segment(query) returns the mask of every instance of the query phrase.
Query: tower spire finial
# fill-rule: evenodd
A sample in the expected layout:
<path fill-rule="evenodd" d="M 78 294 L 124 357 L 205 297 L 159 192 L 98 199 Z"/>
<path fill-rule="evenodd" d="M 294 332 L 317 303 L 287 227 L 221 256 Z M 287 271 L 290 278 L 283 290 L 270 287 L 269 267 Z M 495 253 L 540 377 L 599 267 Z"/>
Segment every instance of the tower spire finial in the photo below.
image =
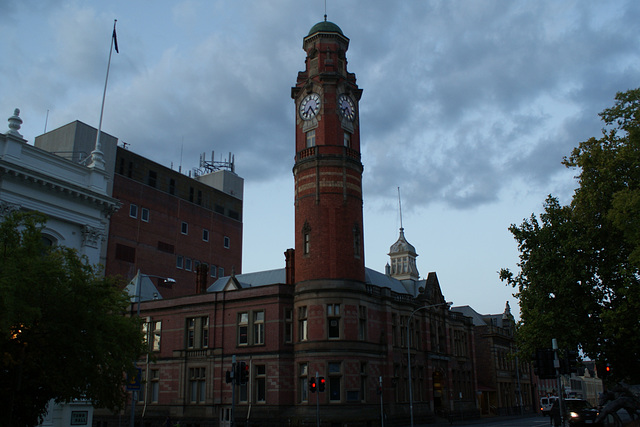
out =
<path fill-rule="evenodd" d="M 325 8 L 324 19 L 325 23 L 327 20 L 327 0 L 325 0 L 324 3 Z"/>
<path fill-rule="evenodd" d="M 399 212 L 400 220 L 400 228 L 401 232 L 403 230 L 402 211 L 401 198 L 400 191 L 400 187 L 397 187 L 398 195 Z"/>

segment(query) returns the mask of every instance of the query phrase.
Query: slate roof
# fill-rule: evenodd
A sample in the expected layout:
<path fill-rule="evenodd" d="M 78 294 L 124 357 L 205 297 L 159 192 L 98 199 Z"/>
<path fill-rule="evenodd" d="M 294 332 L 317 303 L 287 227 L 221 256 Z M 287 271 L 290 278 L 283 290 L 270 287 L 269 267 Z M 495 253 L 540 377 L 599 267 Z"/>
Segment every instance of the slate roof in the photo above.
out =
<path fill-rule="evenodd" d="M 434 294 L 441 295 L 438 281 L 434 273 L 430 273 L 427 279 L 417 281 L 409 280 L 399 280 L 369 268 L 365 268 L 365 283 L 383 288 L 387 288 L 398 294 L 410 295 L 415 297 L 419 294 L 420 290 L 426 290 L 426 294 L 430 297 Z M 220 277 L 211 285 L 207 288 L 207 292 L 220 292 L 229 289 L 229 286 L 233 287 L 246 288 L 272 285 L 277 284 L 285 284 L 286 280 L 286 272 L 285 268 Z"/>

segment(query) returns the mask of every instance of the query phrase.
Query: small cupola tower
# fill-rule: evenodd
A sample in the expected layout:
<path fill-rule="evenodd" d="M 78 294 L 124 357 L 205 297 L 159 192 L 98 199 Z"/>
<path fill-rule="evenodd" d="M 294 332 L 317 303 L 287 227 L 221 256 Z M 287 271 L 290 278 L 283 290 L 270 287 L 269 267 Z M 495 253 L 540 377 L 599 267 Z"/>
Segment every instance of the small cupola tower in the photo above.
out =
<path fill-rule="evenodd" d="M 410 244 L 406 239 L 404 235 L 404 230 L 401 226 L 398 240 L 390 247 L 390 251 L 388 255 L 390 256 L 390 262 L 389 275 L 399 280 L 411 279 L 416 281 L 419 280 L 419 274 L 416 263 L 417 254 L 413 245 Z"/>
<path fill-rule="evenodd" d="M 361 162 L 358 106 L 362 93 L 356 84 L 356 75 L 347 71 L 346 51 L 350 42 L 337 25 L 329 21 L 325 20 L 313 26 L 303 41 L 303 48 L 306 53 L 305 70 L 298 73 L 297 82 L 290 92 L 295 104 L 295 163 L 293 169 L 295 184 L 295 283 L 311 280 L 344 280 L 365 282 L 363 231 L 363 213 L 362 178 L 363 166 Z"/>
<path fill-rule="evenodd" d="M 391 265 L 387 264 L 386 269 L 386 274 L 399 280 L 405 280 L 409 279 L 415 281 L 419 280 L 419 274 L 416 262 L 417 254 L 414 246 L 407 241 L 404 235 L 404 229 L 402 223 L 402 206 L 400 194 L 400 189 L 398 186 L 398 202 L 400 221 L 400 230 L 398 239 L 390 248 L 389 255 Z"/>

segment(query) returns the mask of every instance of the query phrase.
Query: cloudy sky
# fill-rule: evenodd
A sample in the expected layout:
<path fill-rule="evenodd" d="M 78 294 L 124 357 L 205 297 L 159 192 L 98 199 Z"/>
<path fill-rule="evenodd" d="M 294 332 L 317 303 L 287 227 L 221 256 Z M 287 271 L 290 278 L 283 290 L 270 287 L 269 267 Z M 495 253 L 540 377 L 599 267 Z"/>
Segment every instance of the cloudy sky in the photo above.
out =
<path fill-rule="evenodd" d="M 498 280 L 497 271 L 503 267 L 516 268 L 519 252 L 507 227 L 541 211 L 546 195 L 553 194 L 568 203 L 575 187 L 574 171 L 564 169 L 560 161 L 581 141 L 600 134 L 599 112 L 612 104 L 616 92 L 640 86 L 640 3 L 636 0 L 402 0 L 326 0 L 326 12 L 350 40 L 348 66 L 364 93 L 359 106 L 364 172 L 365 257 L 367 266 L 382 272 L 399 229 L 398 186 L 402 201 L 402 221 L 407 239 L 417 248 L 420 275 L 436 270 L 446 299 L 484 313 L 501 313 L 507 300 L 516 314 L 518 309 L 511 290 Z M 24 121 L 21 133 L 32 143 L 36 136 L 78 119 L 97 128 L 114 18 L 121 52 L 113 55 L 102 130 L 129 144 L 130 149 L 164 165 L 187 170 L 198 165 L 199 154 L 215 151 L 216 160 L 234 153 L 237 173 L 245 178 L 244 247 L 243 272 L 284 267 L 284 251 L 293 245 L 293 207 L 294 105 L 289 93 L 304 65 L 303 37 L 325 14 L 325 0 L 111 0 L 107 2 L 72 0 L 4 0 L 0 20 L 0 117 L 8 117 L 19 107 Z"/>

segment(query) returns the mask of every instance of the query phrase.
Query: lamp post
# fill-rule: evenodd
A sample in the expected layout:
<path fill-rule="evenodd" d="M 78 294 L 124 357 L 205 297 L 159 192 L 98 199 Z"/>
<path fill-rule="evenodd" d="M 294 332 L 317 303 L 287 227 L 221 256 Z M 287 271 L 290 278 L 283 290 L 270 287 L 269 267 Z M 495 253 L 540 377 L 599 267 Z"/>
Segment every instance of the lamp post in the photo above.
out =
<path fill-rule="evenodd" d="M 161 279 L 169 283 L 176 283 L 175 279 L 171 278 L 166 278 L 161 276 L 142 274 L 138 268 L 135 283 L 135 294 L 137 306 L 137 316 L 139 319 L 140 315 L 141 291 L 141 283 L 142 277 L 157 278 Z M 132 390 L 132 399 L 130 421 L 130 427 L 134 427 L 135 417 L 135 409 L 137 397 L 137 393 L 136 390 Z M 137 366 L 137 361 L 134 360 L 134 366 Z M 145 400 L 146 402 L 146 395 Z"/>
<path fill-rule="evenodd" d="M 408 318 L 406 328 L 407 332 L 406 335 L 407 339 L 406 343 L 407 345 L 408 365 L 409 387 L 410 413 L 411 427 L 414 427 L 413 406 L 412 379 L 411 364 L 410 341 L 410 326 L 411 320 L 414 314 L 419 311 L 425 309 L 442 306 L 450 306 L 454 303 L 450 302 L 445 302 L 443 303 L 433 304 L 419 307 L 412 311 L 412 312 Z"/>

